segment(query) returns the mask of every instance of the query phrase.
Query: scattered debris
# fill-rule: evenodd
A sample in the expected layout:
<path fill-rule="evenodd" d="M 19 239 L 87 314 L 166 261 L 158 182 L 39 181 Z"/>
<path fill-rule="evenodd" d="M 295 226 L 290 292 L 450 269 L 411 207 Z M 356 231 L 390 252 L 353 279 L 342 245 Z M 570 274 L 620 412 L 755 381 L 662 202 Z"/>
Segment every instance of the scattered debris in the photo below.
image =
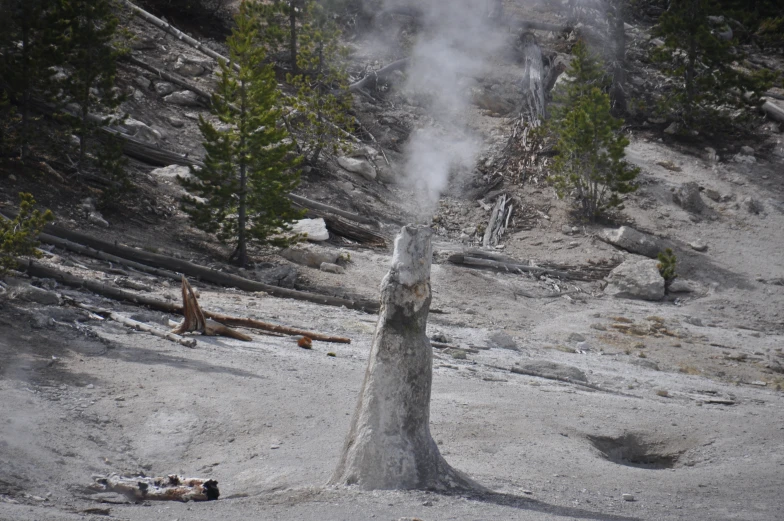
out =
<path fill-rule="evenodd" d="M 166 477 L 155 477 L 137 476 L 127 477 L 114 474 L 107 477 L 98 477 L 90 487 L 93 491 L 104 492 L 115 492 L 124 494 L 130 499 L 138 501 L 149 500 L 196 501 L 208 501 L 217 500 L 220 495 L 217 481 L 212 479 L 184 478 L 174 474 Z"/>

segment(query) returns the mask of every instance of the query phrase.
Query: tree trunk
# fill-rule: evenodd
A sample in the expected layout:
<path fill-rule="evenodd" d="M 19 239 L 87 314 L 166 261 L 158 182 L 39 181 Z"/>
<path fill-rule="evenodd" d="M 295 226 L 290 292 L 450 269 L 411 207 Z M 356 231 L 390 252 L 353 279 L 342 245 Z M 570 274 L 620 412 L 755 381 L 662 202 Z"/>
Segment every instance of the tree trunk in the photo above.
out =
<path fill-rule="evenodd" d="M 625 20 L 625 0 L 615 0 L 614 9 L 613 8 L 615 26 L 614 31 L 615 57 L 613 65 L 613 74 L 612 87 L 610 92 L 613 115 L 618 116 L 623 116 L 627 111 L 627 102 L 625 94 L 626 71 L 625 69 L 626 63 L 625 58 L 626 44 L 626 40 L 624 24 Z"/>
<path fill-rule="evenodd" d="M 430 228 L 409 226 L 403 228 L 396 240 L 391 269 L 382 282 L 381 311 L 358 404 L 340 462 L 330 481 L 334 485 L 357 485 L 364 489 L 483 490 L 480 486 L 450 466 L 441 455 L 429 431 L 429 413 L 432 378 L 432 349 L 425 331 L 431 298 L 430 269 L 432 255 L 431 232 Z"/>
<path fill-rule="evenodd" d="M 296 10 L 299 6 L 299 2 L 294 0 L 290 2 L 289 18 L 290 30 L 290 54 L 291 66 L 293 74 L 298 74 L 298 67 L 297 60 L 298 56 L 297 47 L 297 15 Z"/>
<path fill-rule="evenodd" d="M 520 36 L 523 44 L 524 64 L 524 72 L 522 80 L 523 100 L 521 113 L 523 121 L 537 127 L 539 122 L 544 119 L 545 111 L 545 102 L 543 80 L 543 64 L 541 50 L 533 34 L 525 32 Z"/>
<path fill-rule="evenodd" d="M 237 266 L 244 267 L 247 263 L 246 213 L 247 211 L 246 203 L 247 199 L 247 167 L 246 134 L 248 130 L 246 121 L 248 106 L 247 108 L 246 87 L 245 81 L 241 81 L 240 86 L 241 94 L 240 121 L 239 167 L 240 183 L 238 210 L 238 239 L 235 262 Z"/>

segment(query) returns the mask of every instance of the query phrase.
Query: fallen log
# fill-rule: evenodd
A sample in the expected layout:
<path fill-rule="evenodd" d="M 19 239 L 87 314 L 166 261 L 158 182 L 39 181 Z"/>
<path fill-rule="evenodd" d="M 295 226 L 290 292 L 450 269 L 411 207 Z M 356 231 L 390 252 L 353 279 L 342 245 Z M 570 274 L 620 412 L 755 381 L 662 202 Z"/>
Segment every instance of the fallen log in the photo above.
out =
<path fill-rule="evenodd" d="M 179 40 L 187 44 L 201 52 L 207 56 L 212 58 L 219 62 L 231 64 L 230 60 L 202 44 L 202 43 L 175 28 L 168 23 L 140 8 L 128 0 L 123 0 L 123 3 L 129 7 L 133 12 L 137 16 L 157 27 L 166 33 L 172 35 Z M 238 71 L 240 66 L 235 63 L 233 65 Z"/>
<path fill-rule="evenodd" d="M 448 261 L 454 264 L 472 267 L 478 267 L 489 268 L 501 271 L 520 274 L 529 273 L 536 275 L 546 275 L 568 279 L 581 280 L 583 279 L 567 272 L 548 269 L 547 268 L 528 266 L 520 264 L 515 264 L 492 260 L 471 257 L 461 254 L 454 254 L 449 257 Z"/>
<path fill-rule="evenodd" d="M 125 291 L 99 282 L 81 278 L 60 270 L 48 267 L 30 260 L 24 271 L 28 274 L 35 277 L 52 279 L 61 284 L 79 289 L 85 289 L 102 296 L 115 300 L 126 302 L 156 310 L 174 314 L 182 314 L 184 307 L 174 302 L 161 300 Z M 203 311 L 205 317 L 233 326 L 263 330 L 295 336 L 307 336 L 313 340 L 335 343 L 351 343 L 349 338 L 329 336 L 296 328 L 278 325 L 241 317 L 235 317 L 207 311 Z"/>
<path fill-rule="evenodd" d="M 115 243 L 111 243 L 83 234 L 52 225 L 48 225 L 44 230 L 47 234 L 57 237 L 62 238 L 103 251 L 112 255 L 150 266 L 170 270 L 208 282 L 227 287 L 235 287 L 242 290 L 252 292 L 264 292 L 276 297 L 306 301 L 324 305 L 341 306 L 373 314 L 377 313 L 380 304 L 370 301 L 356 301 L 283 288 L 262 283 L 195 264 L 191 262 L 133 248 Z"/>
<path fill-rule="evenodd" d="M 211 103 L 212 98 L 211 94 L 203 90 L 191 83 L 180 77 L 159 69 L 129 54 L 122 56 L 121 60 L 126 61 L 129 63 L 151 72 L 160 78 L 195 93 L 198 96 L 204 99 L 209 103 Z"/>
<path fill-rule="evenodd" d="M 315 210 L 319 210 L 337 215 L 353 221 L 378 227 L 379 223 L 374 219 L 339 209 L 329 205 L 314 201 L 299 195 L 291 193 L 288 197 L 296 203 L 306 208 Z"/>
<path fill-rule="evenodd" d="M 761 107 L 767 116 L 774 120 L 784 123 L 784 109 L 778 105 L 766 100 Z"/>
<path fill-rule="evenodd" d="M 76 303 L 77 307 L 81 308 L 100 316 L 105 316 L 132 329 L 149 333 L 155 336 L 177 343 L 186 347 L 194 348 L 197 344 L 196 340 L 192 338 L 187 339 L 175 333 L 161 330 L 150 325 L 123 316 L 111 311 L 81 303 Z"/>
<path fill-rule="evenodd" d="M 386 248 L 386 238 L 380 234 L 359 226 L 339 217 L 316 211 L 309 211 L 308 216 L 320 217 L 324 219 L 327 229 L 334 234 L 353 240 L 367 246 Z"/>
<path fill-rule="evenodd" d="M 99 492 L 114 492 L 124 494 L 130 499 L 137 501 L 150 500 L 169 500 L 186 502 L 191 501 L 208 501 L 217 500 L 220 495 L 217 481 L 212 479 L 184 478 L 177 475 L 170 475 L 166 477 L 151 477 L 141 476 L 125 477 L 113 474 L 107 477 L 96 478 L 90 489 Z"/>
<path fill-rule="evenodd" d="M 393 62 L 378 70 L 370 71 L 361 79 L 349 86 L 349 92 L 358 92 L 365 88 L 375 84 L 379 80 L 383 81 L 393 73 L 399 70 L 403 70 L 408 67 L 411 58 L 405 58 Z"/>

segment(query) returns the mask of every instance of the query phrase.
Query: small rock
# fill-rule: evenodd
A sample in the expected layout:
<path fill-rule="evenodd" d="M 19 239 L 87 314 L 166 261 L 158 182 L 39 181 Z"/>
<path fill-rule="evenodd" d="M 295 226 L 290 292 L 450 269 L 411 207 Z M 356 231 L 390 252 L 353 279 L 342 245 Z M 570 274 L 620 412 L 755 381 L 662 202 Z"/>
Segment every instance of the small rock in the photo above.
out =
<path fill-rule="evenodd" d="M 432 334 L 430 338 L 432 341 L 441 343 L 446 344 L 451 344 L 453 339 L 442 332 L 438 331 L 433 334 Z"/>
<path fill-rule="evenodd" d="M 294 263 L 318 269 L 320 269 L 322 263 L 336 264 L 338 259 L 338 254 L 334 252 L 318 251 L 311 248 L 288 248 L 281 251 L 280 255 L 284 258 Z"/>
<path fill-rule="evenodd" d="M 622 496 L 623 500 L 631 502 L 636 500 L 632 494 L 624 493 Z"/>
<path fill-rule="evenodd" d="M 329 239 L 329 232 L 327 231 L 326 224 L 323 218 L 318 218 L 314 219 L 304 219 L 296 222 L 292 227 L 292 233 L 305 235 L 308 241 L 315 242 L 322 242 Z"/>
<path fill-rule="evenodd" d="M 568 225 L 563 225 L 561 229 L 562 233 L 566 235 L 571 235 L 572 233 L 572 227 Z"/>
<path fill-rule="evenodd" d="M 167 120 L 170 125 L 175 128 L 182 128 L 184 125 L 184 121 L 178 118 L 174 117 L 168 117 Z"/>
<path fill-rule="evenodd" d="M 680 125 L 676 122 L 672 122 L 664 131 L 664 133 L 669 135 L 673 135 L 677 134 L 680 130 Z"/>
<path fill-rule="evenodd" d="M 696 241 L 688 244 L 694 250 L 700 252 L 704 252 L 708 250 L 708 246 L 704 243 L 700 241 Z"/>
<path fill-rule="evenodd" d="M 756 158 L 753 156 L 741 154 L 739 153 L 734 156 L 733 159 L 734 162 L 744 164 L 752 164 L 756 163 Z"/>
<path fill-rule="evenodd" d="M 150 143 L 156 143 L 163 136 L 156 130 L 142 122 L 132 118 L 128 118 L 122 123 L 122 127 L 128 130 L 129 134 L 143 141 Z"/>
<path fill-rule="evenodd" d="M 758 200 L 751 197 L 746 197 L 742 203 L 743 206 L 749 213 L 757 215 L 764 213 L 765 208 L 763 204 Z"/>
<path fill-rule="evenodd" d="M 94 389 L 94 384 L 88 384 L 86 387 L 86 389 Z"/>
<path fill-rule="evenodd" d="M 575 367 L 547 361 L 533 361 L 520 366 L 521 374 L 530 373 L 535 374 L 547 378 L 565 379 L 573 381 L 584 382 L 588 382 L 587 377 L 583 371 Z M 512 367 L 512 372 L 515 372 L 516 367 Z"/>
<path fill-rule="evenodd" d="M 689 293 L 693 292 L 693 288 L 685 281 L 681 279 L 675 279 L 670 285 L 668 289 L 669 293 Z"/>
<path fill-rule="evenodd" d="M 704 202 L 701 197 L 699 186 L 696 182 L 688 182 L 681 185 L 673 194 L 673 201 L 687 211 L 698 214 L 703 212 L 706 207 Z"/>
<path fill-rule="evenodd" d="M 138 76 L 134 78 L 134 83 L 144 90 L 149 90 L 152 82 L 148 79 L 142 76 Z"/>
<path fill-rule="evenodd" d="M 89 213 L 88 218 L 88 222 L 92 223 L 92 224 L 106 228 L 110 226 L 108 222 L 107 222 L 99 212 L 95 211 Z"/>
<path fill-rule="evenodd" d="M 753 156 L 755 151 L 754 150 L 752 147 L 748 146 L 742 146 L 741 149 L 740 148 L 742 154 Z"/>
<path fill-rule="evenodd" d="M 465 350 L 457 349 L 453 350 L 451 350 L 451 355 L 453 359 L 462 360 L 466 360 L 467 358 L 467 354 Z"/>
<path fill-rule="evenodd" d="M 164 81 L 160 81 L 155 83 L 154 88 L 155 92 L 161 97 L 166 96 L 172 93 L 176 90 L 173 84 Z"/>
<path fill-rule="evenodd" d="M 518 350 L 517 343 L 514 338 L 504 331 L 496 331 L 491 333 L 488 339 L 498 347 L 504 349 L 514 350 Z"/>
<path fill-rule="evenodd" d="M 598 323 L 595 323 L 590 325 L 590 328 L 593 329 L 600 331 L 607 331 L 607 327 L 602 324 Z"/>
<path fill-rule="evenodd" d="M 633 228 L 627 226 L 623 226 L 617 229 L 607 229 L 603 230 L 602 235 L 603 240 L 621 249 L 651 258 L 656 259 L 659 253 L 665 250 L 668 246 L 664 241 L 652 235 L 638 231 Z"/>
<path fill-rule="evenodd" d="M 642 358 L 632 358 L 630 361 L 631 364 L 649 369 L 656 371 L 660 370 L 658 364 L 649 360 Z"/>
<path fill-rule="evenodd" d="M 320 265 L 320 271 L 336 274 L 345 274 L 345 269 L 341 266 L 334 264 L 325 262 Z"/>
<path fill-rule="evenodd" d="M 706 157 L 707 161 L 714 163 L 718 162 L 719 161 L 719 157 L 716 150 L 710 147 L 706 147 L 705 149 L 706 153 Z"/>
<path fill-rule="evenodd" d="M 569 335 L 568 340 L 570 342 L 583 342 L 586 340 L 584 336 L 578 333 L 574 332 Z"/>
<path fill-rule="evenodd" d="M 183 91 L 175 92 L 164 97 L 164 101 L 171 104 L 175 105 L 184 106 L 198 106 L 200 105 L 198 97 L 194 92 L 187 90 Z"/>
<path fill-rule="evenodd" d="M 178 57 L 173 69 L 179 74 L 183 76 L 198 76 L 204 73 L 205 69 L 202 65 L 182 55 Z"/>
<path fill-rule="evenodd" d="M 705 189 L 703 193 L 704 193 L 707 198 L 716 202 L 720 202 L 721 201 L 721 197 L 720 193 L 716 190 L 712 189 Z"/>
<path fill-rule="evenodd" d="M 9 174 L 7 177 L 8 180 L 12 182 L 16 182 L 17 179 L 15 175 L 13 174 Z"/>
<path fill-rule="evenodd" d="M 575 347 L 577 351 L 584 352 L 591 351 L 591 345 L 586 341 L 582 341 L 584 342 L 578 342 Z"/>
<path fill-rule="evenodd" d="M 337 161 L 340 167 L 350 172 L 358 174 L 371 181 L 376 179 L 377 175 L 375 167 L 367 160 L 349 157 L 339 157 Z"/>

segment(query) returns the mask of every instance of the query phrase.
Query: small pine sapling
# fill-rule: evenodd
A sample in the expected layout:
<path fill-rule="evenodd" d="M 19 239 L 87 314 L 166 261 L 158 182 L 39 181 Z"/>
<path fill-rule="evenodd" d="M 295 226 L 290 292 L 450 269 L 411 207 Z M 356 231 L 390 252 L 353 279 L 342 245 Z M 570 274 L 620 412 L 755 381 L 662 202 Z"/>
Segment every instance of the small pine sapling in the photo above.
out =
<path fill-rule="evenodd" d="M 36 239 L 46 224 L 52 221 L 54 217 L 50 209 L 42 212 L 34 208 L 35 201 L 31 193 L 20 193 L 20 208 L 18 214 L 13 220 L 0 216 L 0 277 L 5 276 L 9 270 L 14 269 L 18 266 L 18 257 L 27 256 L 40 257 L 40 252 L 36 249 L 38 244 Z"/>
<path fill-rule="evenodd" d="M 664 252 L 660 252 L 657 257 L 659 262 L 657 265 L 659 271 L 665 282 L 665 292 L 668 292 L 671 285 L 678 276 L 676 272 L 676 256 L 671 248 L 667 248 Z"/>

